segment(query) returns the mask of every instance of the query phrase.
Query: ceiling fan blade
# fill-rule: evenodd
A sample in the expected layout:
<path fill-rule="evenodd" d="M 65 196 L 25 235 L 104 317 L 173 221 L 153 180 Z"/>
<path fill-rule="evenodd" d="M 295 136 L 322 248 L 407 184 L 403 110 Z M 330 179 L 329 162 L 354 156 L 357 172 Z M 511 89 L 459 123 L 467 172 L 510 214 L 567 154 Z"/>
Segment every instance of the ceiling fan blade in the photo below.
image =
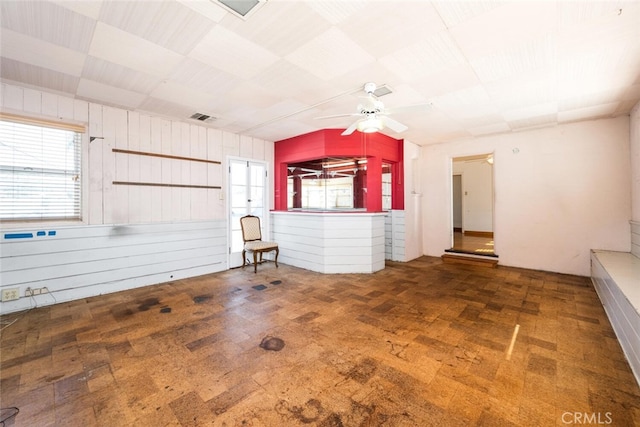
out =
<path fill-rule="evenodd" d="M 413 113 L 416 112 L 425 112 L 430 110 L 434 107 L 432 103 L 427 103 L 423 104 L 418 104 L 398 107 L 387 109 L 383 112 L 386 114 Z"/>
<path fill-rule="evenodd" d="M 340 134 L 343 136 L 349 135 L 353 133 L 357 128 L 359 121 L 357 121 L 352 124 L 344 131 Z"/>
<path fill-rule="evenodd" d="M 395 132 L 400 133 L 408 129 L 409 128 L 405 125 L 395 120 L 385 116 L 383 116 L 383 120 L 386 127 L 387 127 Z"/>
<path fill-rule="evenodd" d="M 317 117 L 314 119 L 322 119 L 335 118 L 344 117 L 359 116 L 362 114 L 360 113 L 349 113 L 347 114 L 342 114 L 323 116 Z"/>

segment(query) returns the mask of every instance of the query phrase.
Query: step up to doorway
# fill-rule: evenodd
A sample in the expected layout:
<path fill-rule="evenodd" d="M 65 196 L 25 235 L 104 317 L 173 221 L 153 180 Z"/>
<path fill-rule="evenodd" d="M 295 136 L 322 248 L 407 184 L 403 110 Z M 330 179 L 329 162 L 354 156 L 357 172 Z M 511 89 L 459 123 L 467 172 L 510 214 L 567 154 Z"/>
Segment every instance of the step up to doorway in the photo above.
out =
<path fill-rule="evenodd" d="M 462 264 L 494 268 L 498 265 L 498 260 L 494 258 L 481 257 L 477 257 L 465 255 L 449 254 L 443 254 L 441 257 L 443 262 L 447 263 Z"/>

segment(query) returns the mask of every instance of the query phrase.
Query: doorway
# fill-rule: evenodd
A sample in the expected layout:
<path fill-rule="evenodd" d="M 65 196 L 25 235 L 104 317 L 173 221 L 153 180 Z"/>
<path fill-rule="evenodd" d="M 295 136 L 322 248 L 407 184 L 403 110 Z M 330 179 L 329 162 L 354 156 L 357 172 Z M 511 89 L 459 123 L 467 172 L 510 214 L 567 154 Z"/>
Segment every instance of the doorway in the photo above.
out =
<path fill-rule="evenodd" d="M 268 211 L 266 204 L 267 196 L 266 174 L 267 168 L 267 163 L 250 160 L 229 158 L 229 178 L 228 182 L 229 206 L 229 227 L 230 245 L 229 268 L 242 266 L 242 250 L 244 245 L 240 223 L 240 218 L 246 215 L 253 215 L 260 218 L 262 236 L 266 236 L 268 232 L 266 228 L 268 222 L 265 217 Z"/>
<path fill-rule="evenodd" d="M 494 235 L 493 230 L 494 220 L 493 213 L 494 209 L 493 184 L 493 155 L 489 153 L 480 155 L 452 158 L 452 197 L 451 216 L 452 220 L 451 241 L 451 249 L 446 251 L 486 256 L 497 257 L 494 248 Z"/>

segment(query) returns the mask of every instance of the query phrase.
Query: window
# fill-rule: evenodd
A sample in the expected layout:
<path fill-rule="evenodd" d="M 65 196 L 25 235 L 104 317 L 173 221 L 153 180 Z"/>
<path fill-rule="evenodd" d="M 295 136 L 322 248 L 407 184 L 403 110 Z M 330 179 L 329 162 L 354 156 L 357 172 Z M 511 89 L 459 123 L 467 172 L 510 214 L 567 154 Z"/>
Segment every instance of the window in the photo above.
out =
<path fill-rule="evenodd" d="M 81 219 L 81 140 L 84 129 L 78 126 L 52 123 L 2 114 L 0 118 L 0 220 L 38 220 L 61 219 Z"/>
<path fill-rule="evenodd" d="M 322 158 L 299 163 L 288 164 L 288 210 L 300 209 L 307 210 L 359 210 L 365 209 L 364 192 L 367 159 L 351 158 Z"/>

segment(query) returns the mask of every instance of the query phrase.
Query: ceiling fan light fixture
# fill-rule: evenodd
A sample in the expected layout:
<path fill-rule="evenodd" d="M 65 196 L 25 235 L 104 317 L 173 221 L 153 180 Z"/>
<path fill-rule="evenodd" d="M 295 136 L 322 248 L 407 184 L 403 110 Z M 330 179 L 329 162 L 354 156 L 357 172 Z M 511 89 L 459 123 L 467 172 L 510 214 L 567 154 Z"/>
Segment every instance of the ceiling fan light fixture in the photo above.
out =
<path fill-rule="evenodd" d="M 373 117 L 368 117 L 358 123 L 357 128 L 360 132 L 367 133 L 372 133 L 380 131 L 385 127 L 381 119 L 375 116 L 371 116 Z"/>

